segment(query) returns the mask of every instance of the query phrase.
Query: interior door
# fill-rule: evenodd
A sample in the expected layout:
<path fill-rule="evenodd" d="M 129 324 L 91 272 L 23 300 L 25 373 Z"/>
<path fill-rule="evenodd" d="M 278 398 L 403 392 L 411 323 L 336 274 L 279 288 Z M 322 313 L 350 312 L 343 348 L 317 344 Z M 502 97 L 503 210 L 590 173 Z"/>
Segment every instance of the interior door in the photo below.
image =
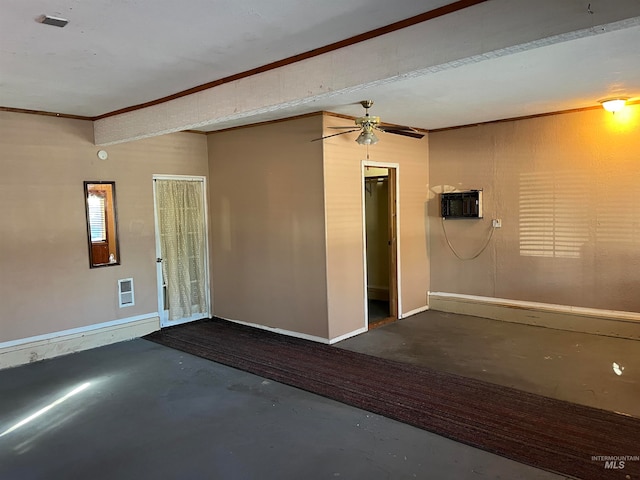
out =
<path fill-rule="evenodd" d="M 389 265 L 389 313 L 391 318 L 398 320 L 398 286 L 397 281 L 398 277 L 397 254 L 398 247 L 397 242 L 397 213 L 396 168 L 389 168 L 388 191 L 388 210 L 389 214 L 388 225 L 388 237 L 389 253 L 388 257 Z"/>
<path fill-rule="evenodd" d="M 205 177 L 154 176 L 154 186 L 158 291 L 158 304 L 161 326 L 165 327 L 210 317 L 207 226 L 206 212 Z"/>

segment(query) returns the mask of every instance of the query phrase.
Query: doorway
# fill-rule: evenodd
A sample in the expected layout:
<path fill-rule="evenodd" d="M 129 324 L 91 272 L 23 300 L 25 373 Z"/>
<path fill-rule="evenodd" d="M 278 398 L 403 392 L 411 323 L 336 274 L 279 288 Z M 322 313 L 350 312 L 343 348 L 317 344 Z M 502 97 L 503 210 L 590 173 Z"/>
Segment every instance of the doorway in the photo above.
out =
<path fill-rule="evenodd" d="M 363 181 L 366 279 L 366 315 L 367 327 L 371 329 L 398 320 L 398 240 L 397 231 L 398 227 L 397 188 L 397 165 L 374 162 L 363 162 Z"/>
<path fill-rule="evenodd" d="M 153 176 L 154 184 L 154 204 L 156 239 L 156 257 L 158 293 L 158 307 L 161 328 L 210 317 L 207 222 L 205 177 L 161 176 Z"/>

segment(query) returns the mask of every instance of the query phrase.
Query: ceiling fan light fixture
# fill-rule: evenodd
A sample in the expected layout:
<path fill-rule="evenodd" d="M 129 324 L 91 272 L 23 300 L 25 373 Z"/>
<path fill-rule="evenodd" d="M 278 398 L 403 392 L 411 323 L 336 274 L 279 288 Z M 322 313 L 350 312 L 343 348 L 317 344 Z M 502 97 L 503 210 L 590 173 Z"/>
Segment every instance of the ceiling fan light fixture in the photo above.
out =
<path fill-rule="evenodd" d="M 605 110 L 610 112 L 615 113 L 621 110 L 626 105 L 627 98 L 622 97 L 618 98 L 613 98 L 600 101 L 600 102 Z"/>
<path fill-rule="evenodd" d="M 378 142 L 378 138 L 377 137 L 373 131 L 362 131 L 358 137 L 357 136 L 356 142 L 361 145 L 373 145 L 377 143 Z"/>

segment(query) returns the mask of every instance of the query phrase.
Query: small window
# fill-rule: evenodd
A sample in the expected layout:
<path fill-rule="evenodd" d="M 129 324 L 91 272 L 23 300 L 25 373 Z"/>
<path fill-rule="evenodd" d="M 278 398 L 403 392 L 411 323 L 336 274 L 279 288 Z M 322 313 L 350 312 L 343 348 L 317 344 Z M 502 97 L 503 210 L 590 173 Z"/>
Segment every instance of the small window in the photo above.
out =
<path fill-rule="evenodd" d="M 115 181 L 99 181 L 93 182 L 85 181 L 84 186 L 87 226 L 87 235 L 89 251 L 90 268 L 118 265 L 120 264 L 119 246 L 117 228 L 117 223 Z"/>
<path fill-rule="evenodd" d="M 107 240 L 106 217 L 106 208 L 105 196 L 103 192 L 91 192 L 88 197 L 88 209 L 91 240 L 93 242 L 103 242 Z"/>

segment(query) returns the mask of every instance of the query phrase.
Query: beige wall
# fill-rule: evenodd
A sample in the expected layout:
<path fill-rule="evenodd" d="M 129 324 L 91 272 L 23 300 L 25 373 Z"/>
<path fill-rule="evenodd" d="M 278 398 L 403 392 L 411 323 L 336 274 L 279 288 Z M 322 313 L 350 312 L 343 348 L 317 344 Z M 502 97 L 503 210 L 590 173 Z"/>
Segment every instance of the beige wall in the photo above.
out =
<path fill-rule="evenodd" d="M 364 328 L 364 277 L 361 161 L 366 158 L 366 148 L 356 144 L 351 133 L 321 142 L 308 141 L 349 120 L 320 115 L 209 135 L 181 133 L 108 147 L 109 160 L 97 159 L 90 122 L 0 111 L 0 220 L 3 224 L 0 239 L 0 342 L 157 312 L 152 174 L 209 175 L 213 312 L 219 316 L 331 339 Z M 426 290 L 633 312 L 640 312 L 640 301 L 635 293 L 640 282 L 640 213 L 635 204 L 640 195 L 640 105 L 614 115 L 594 110 L 436 132 L 421 140 L 380 133 L 380 143 L 369 148 L 370 161 L 399 163 L 401 314 L 426 306 Z M 122 265 L 89 270 L 82 182 L 86 180 L 116 180 Z M 440 191 L 483 187 L 485 219 L 445 222 L 451 242 L 464 257 L 476 253 L 490 232 L 491 218 L 502 218 L 503 228 L 496 230 L 487 250 L 476 259 L 465 261 L 455 258 L 445 243 L 438 211 Z M 117 279 L 134 277 L 136 306 L 119 310 L 117 299 Z"/>
<path fill-rule="evenodd" d="M 637 206 L 640 193 L 640 104 L 614 115 L 600 109 L 430 133 L 430 164 L 431 198 L 429 210 L 431 237 L 431 290 L 564 305 L 636 312 L 640 312 L 640 297 L 636 294 L 640 283 L 640 210 Z M 462 256 L 472 256 L 482 245 L 490 231 L 492 218 L 502 218 L 503 228 L 496 230 L 487 250 L 476 259 L 464 261 L 456 258 L 445 243 L 439 211 L 439 193 L 451 189 L 483 188 L 485 219 L 481 220 L 447 220 L 445 226 L 450 241 Z"/>
<path fill-rule="evenodd" d="M 207 175 L 206 136 L 188 133 L 180 133 L 108 147 L 109 159 L 105 161 L 97 159 L 91 122 L 17 113 L 0 112 L 0 277 L 0 342 L 13 340 L 157 312 L 157 304 L 152 177 L 153 173 L 170 174 Z M 83 194 L 83 180 L 116 180 L 121 266 L 89 269 L 85 208 Z M 117 279 L 134 277 L 136 306 L 118 309 Z"/>
<path fill-rule="evenodd" d="M 363 149 L 352 141 L 330 142 L 323 158 L 323 142 L 309 142 L 321 134 L 324 116 L 320 115 L 204 136 L 185 132 L 108 147 L 109 160 L 98 160 L 90 122 L 0 111 L 1 189 L 0 281 L 3 309 L 0 321 L 0 342 L 8 341 L 154 313 L 157 307 L 152 174 L 209 175 L 211 250 L 213 313 L 219 316 L 329 339 L 361 329 L 364 324 L 364 286 L 361 164 Z M 427 179 L 427 142 L 385 135 L 372 159 L 400 164 L 402 302 L 404 312 L 423 306 L 428 283 L 424 213 Z M 121 266 L 89 269 L 82 181 L 116 180 Z M 117 279 L 134 277 L 136 306 L 123 309 L 117 307 Z M 328 123 L 341 121 L 330 116 Z"/>
<path fill-rule="evenodd" d="M 324 140 L 325 211 L 326 217 L 329 327 L 331 339 L 364 327 L 366 323 L 364 308 L 365 300 L 363 217 L 362 208 L 362 161 L 366 159 L 367 149 L 355 142 L 356 134 L 346 134 Z M 401 314 L 426 306 L 426 296 L 429 286 L 429 263 L 427 255 L 427 233 L 426 210 L 428 195 L 428 137 L 419 140 L 391 134 L 379 133 L 380 142 L 369 148 L 370 161 L 399 163 L 400 251 Z M 325 114 L 324 119 L 324 135 L 336 132 L 328 127 L 348 125 L 350 121 Z"/>
<path fill-rule="evenodd" d="M 233 130 L 209 135 L 211 248 L 212 256 L 212 293 L 214 314 L 221 317 L 327 338 L 327 294 L 323 195 L 322 142 L 310 142 L 321 133 L 322 115 Z"/>

